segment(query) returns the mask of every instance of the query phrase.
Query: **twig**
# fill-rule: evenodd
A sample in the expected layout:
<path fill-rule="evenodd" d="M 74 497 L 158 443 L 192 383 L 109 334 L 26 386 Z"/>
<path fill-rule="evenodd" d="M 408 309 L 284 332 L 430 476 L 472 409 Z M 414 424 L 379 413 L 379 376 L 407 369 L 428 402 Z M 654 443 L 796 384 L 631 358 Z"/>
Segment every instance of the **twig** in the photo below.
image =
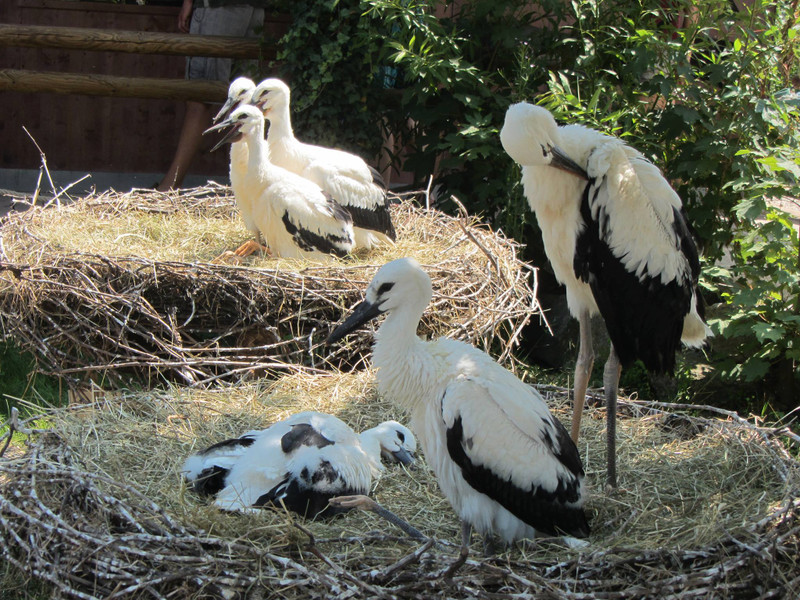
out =
<path fill-rule="evenodd" d="M 471 231 L 469 231 L 463 223 L 459 219 L 458 223 L 465 235 L 485 254 L 492 264 L 500 279 L 504 286 L 508 287 L 508 283 L 503 272 L 500 267 L 495 256 L 489 252 L 487 248 L 480 242 L 476 238 Z M 463 204 L 453 195 L 451 195 L 451 199 L 457 204 L 462 215 L 465 219 L 469 216 L 467 211 Z"/>

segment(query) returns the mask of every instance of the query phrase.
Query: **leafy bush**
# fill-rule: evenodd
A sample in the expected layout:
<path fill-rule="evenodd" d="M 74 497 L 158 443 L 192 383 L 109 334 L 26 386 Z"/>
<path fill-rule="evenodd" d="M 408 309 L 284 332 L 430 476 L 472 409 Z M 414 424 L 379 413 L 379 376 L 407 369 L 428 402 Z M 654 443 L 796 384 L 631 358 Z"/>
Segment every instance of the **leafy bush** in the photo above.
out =
<path fill-rule="evenodd" d="M 719 366 L 727 377 L 776 385 L 775 394 L 791 402 L 800 380 L 800 271 L 797 233 L 784 213 L 766 202 L 774 197 L 800 198 L 800 143 L 798 103 L 797 30 L 798 2 L 755 3 L 739 12 L 727 0 L 675 0 L 665 7 L 657 0 L 633 3 L 620 0 L 548 0 L 533 4 L 519 0 L 477 0 L 442 5 L 432 0 L 331 0 L 320 4 L 358 21 L 336 26 L 343 73 L 355 67 L 362 74 L 352 90 L 353 75 L 340 77 L 314 50 L 320 42 L 307 39 L 314 25 L 304 20 L 284 56 L 305 67 L 311 93 L 335 86 L 341 93 L 326 93 L 324 126 L 360 118 L 374 128 L 381 119 L 407 132 L 403 141 L 411 151 L 404 164 L 423 186 L 433 171 L 445 192 L 457 195 L 470 211 L 532 246 L 529 257 L 535 256 L 538 237 L 518 183 L 519 171 L 502 150 L 497 134 L 508 104 L 521 100 L 543 103 L 565 122 L 580 122 L 625 139 L 660 166 L 683 199 L 704 250 L 705 264 L 702 281 L 710 300 L 725 304 L 711 323 L 717 335 L 734 341 L 736 351 L 724 357 Z M 381 88 L 386 65 L 398 68 L 400 90 L 393 97 Z M 339 127 L 340 140 L 353 141 L 371 128 Z M 317 2 L 298 1 L 296 14 L 316 11 Z M 312 58 L 302 56 L 310 45 Z"/>

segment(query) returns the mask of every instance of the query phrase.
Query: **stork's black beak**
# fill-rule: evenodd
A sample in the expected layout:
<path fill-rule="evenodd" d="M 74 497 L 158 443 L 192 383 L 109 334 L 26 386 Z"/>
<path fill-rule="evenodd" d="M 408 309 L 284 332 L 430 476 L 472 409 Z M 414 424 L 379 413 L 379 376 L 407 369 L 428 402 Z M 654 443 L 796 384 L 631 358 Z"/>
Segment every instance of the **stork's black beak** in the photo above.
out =
<path fill-rule="evenodd" d="M 414 454 L 402 447 L 395 451 L 391 451 L 384 449 L 381 450 L 382 457 L 388 462 L 394 462 L 406 465 L 410 465 L 414 463 L 415 459 Z"/>
<path fill-rule="evenodd" d="M 334 343 L 358 328 L 362 325 L 379 316 L 382 312 L 379 304 L 373 304 L 365 300 L 355 307 L 353 311 L 347 319 L 329 335 L 326 341 L 329 344 Z"/>
<path fill-rule="evenodd" d="M 550 149 L 552 156 L 551 166 L 561 169 L 588 181 L 589 177 L 585 169 L 578 164 L 568 156 L 557 146 L 552 146 Z"/>
<path fill-rule="evenodd" d="M 211 148 L 210 152 L 213 152 L 221 146 L 227 143 L 233 143 L 238 141 L 242 138 L 243 134 L 241 131 L 241 125 L 225 120 L 214 125 L 203 132 L 204 135 L 210 132 L 225 129 L 226 127 L 230 127 L 230 129 L 225 136 L 224 136 Z"/>
<path fill-rule="evenodd" d="M 227 98 L 225 102 L 217 114 L 212 118 L 212 123 L 216 124 L 222 120 L 227 118 L 234 109 L 239 106 L 240 100 L 231 98 Z"/>

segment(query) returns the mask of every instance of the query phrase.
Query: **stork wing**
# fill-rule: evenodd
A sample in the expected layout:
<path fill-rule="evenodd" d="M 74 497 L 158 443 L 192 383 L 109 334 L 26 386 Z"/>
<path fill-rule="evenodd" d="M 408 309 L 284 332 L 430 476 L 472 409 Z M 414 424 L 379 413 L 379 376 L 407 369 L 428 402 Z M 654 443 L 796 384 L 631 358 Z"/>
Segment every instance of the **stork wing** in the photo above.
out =
<path fill-rule="evenodd" d="M 640 357 L 648 369 L 658 372 L 673 371 L 675 352 L 679 349 L 684 318 L 689 312 L 699 269 L 696 249 L 683 214 L 680 199 L 656 167 L 644 159 L 641 154 L 617 140 L 612 140 L 598 146 L 589 157 L 587 169 L 590 178 L 581 203 L 581 215 L 584 226 L 577 239 L 574 262 L 575 275 L 590 286 L 615 348 L 623 364 L 628 364 Z"/>
<path fill-rule="evenodd" d="M 581 507 L 581 481 L 583 470 L 576 448 L 565 429 L 547 410 L 542 399 L 531 389 L 510 374 L 508 381 L 491 381 L 462 376 L 448 386 L 442 400 L 442 417 L 447 428 L 446 434 L 449 457 L 460 467 L 464 479 L 475 489 L 493 499 L 520 519 L 538 530 L 551 535 L 567 534 L 584 538 L 590 531 Z"/>
<path fill-rule="evenodd" d="M 278 193 L 273 197 L 284 205 L 278 208 L 284 227 L 299 248 L 305 251 L 317 251 L 342 257 L 347 255 L 353 248 L 352 218 L 349 213 L 332 197 L 321 190 L 318 186 L 298 176 L 288 177 L 286 182 L 291 184 L 291 193 Z"/>

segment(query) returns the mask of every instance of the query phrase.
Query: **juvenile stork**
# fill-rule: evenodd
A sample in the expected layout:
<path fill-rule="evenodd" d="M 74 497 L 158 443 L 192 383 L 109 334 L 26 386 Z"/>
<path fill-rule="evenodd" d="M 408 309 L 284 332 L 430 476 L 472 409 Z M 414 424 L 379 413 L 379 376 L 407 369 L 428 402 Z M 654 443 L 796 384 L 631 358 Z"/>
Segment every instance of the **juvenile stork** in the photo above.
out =
<path fill-rule="evenodd" d="M 699 270 L 698 254 L 679 198 L 656 166 L 620 140 L 579 125 L 558 126 L 550 113 L 541 107 L 519 102 L 508 109 L 500 135 L 502 145 L 511 158 L 522 166 L 522 181 L 525 194 L 541 228 L 545 250 L 558 280 L 565 285 L 569 312 L 579 320 L 580 340 L 574 382 L 574 408 L 571 437 L 577 441 L 587 385 L 594 360 L 591 338 L 590 316 L 599 312 L 607 326 L 611 347 L 603 378 L 607 412 L 607 484 L 616 487 L 616 407 L 620 369 L 640 358 L 649 370 L 658 373 L 672 373 L 680 342 L 699 347 L 710 332 L 701 318 L 702 300 L 697 289 Z"/>
<path fill-rule="evenodd" d="M 355 247 L 368 249 L 380 243 L 390 243 L 395 240 L 396 234 L 391 219 L 385 183 L 379 173 L 358 156 L 344 151 L 300 142 L 294 136 L 290 116 L 290 91 L 287 85 L 279 79 L 272 78 L 262 81 L 254 90 L 251 102 L 262 110 L 270 125 L 267 137 L 273 163 L 314 182 L 338 201 L 352 216 L 355 235 Z"/>
<path fill-rule="evenodd" d="M 384 312 L 387 316 L 375 336 L 373 359 L 380 393 L 410 414 L 410 425 L 419 438 L 421 446 L 443 492 L 462 521 L 462 553 L 452 568 L 466 560 L 472 527 L 487 536 L 498 535 L 506 544 L 521 538 L 533 538 L 537 532 L 552 536 L 575 536 L 564 538 L 571 545 L 582 545 L 577 539 L 589 535 L 589 526 L 584 511 L 584 472 L 577 448 L 560 422 L 551 415 L 542 397 L 482 351 L 465 343 L 447 338 L 424 342 L 415 334 L 420 319 L 432 296 L 431 279 L 415 260 L 403 257 L 380 267 L 367 289 L 365 298 L 328 338 L 330 344 Z"/>
<path fill-rule="evenodd" d="M 410 430 L 395 421 L 387 421 L 358 435 L 341 420 L 331 415 L 309 411 L 296 414 L 263 430 L 249 432 L 238 438 L 220 442 L 188 458 L 183 467 L 185 478 L 195 491 L 204 496 L 215 496 L 215 504 L 222 509 L 232 511 L 247 511 L 267 506 L 280 506 L 312 519 L 331 516 L 346 511 L 341 505 L 329 506 L 329 499 L 340 495 L 369 494 L 372 482 L 383 470 L 381 457 L 391 462 L 411 464 L 417 443 Z"/>
<path fill-rule="evenodd" d="M 254 235 L 255 240 L 250 240 L 235 250 L 234 254 L 241 256 L 251 253 L 260 246 L 257 241 L 260 236 L 260 232 L 253 219 L 252 195 L 248 195 L 244 182 L 248 167 L 248 152 L 246 142 L 242 139 L 231 142 L 229 175 L 232 189 L 238 210 L 246 229 Z M 226 101 L 212 121 L 216 124 L 229 116 L 238 106 L 249 103 L 256 84 L 247 77 L 239 77 L 230 83 Z M 210 151 L 214 151 L 228 140 L 227 136 L 221 139 Z"/>
<path fill-rule="evenodd" d="M 263 236 L 271 252 L 279 257 L 327 260 L 332 255 L 344 257 L 353 249 L 353 230 L 351 216 L 331 195 L 322 191 L 316 184 L 272 163 L 268 146 L 264 138 L 264 118 L 260 110 L 250 104 L 237 108 L 225 119 L 208 130 L 231 128 L 225 139 L 234 142 L 244 138 L 248 154 L 247 170 L 242 182 L 242 203 L 251 207 L 253 222 Z"/>

